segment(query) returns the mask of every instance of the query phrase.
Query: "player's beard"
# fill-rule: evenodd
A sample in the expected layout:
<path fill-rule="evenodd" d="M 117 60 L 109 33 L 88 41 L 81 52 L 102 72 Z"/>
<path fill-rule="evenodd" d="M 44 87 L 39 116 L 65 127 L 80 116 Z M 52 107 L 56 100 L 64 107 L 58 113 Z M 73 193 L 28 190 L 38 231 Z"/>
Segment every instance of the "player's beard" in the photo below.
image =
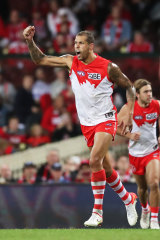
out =
<path fill-rule="evenodd" d="M 141 99 L 141 103 L 146 106 L 148 106 L 151 102 L 152 98 L 148 99 L 145 100 Z"/>

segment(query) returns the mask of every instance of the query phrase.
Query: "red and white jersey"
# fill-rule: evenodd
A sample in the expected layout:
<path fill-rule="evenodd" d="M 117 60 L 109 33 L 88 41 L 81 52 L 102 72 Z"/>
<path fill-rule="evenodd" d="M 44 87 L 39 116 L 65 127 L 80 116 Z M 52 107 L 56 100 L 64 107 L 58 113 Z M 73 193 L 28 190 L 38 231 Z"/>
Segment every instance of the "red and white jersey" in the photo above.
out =
<path fill-rule="evenodd" d="M 78 60 L 77 56 L 74 57 L 70 74 L 70 77 L 73 91 L 75 95 L 76 106 L 78 115 L 81 125 L 88 126 L 93 126 L 108 120 L 116 120 L 116 108 L 113 104 L 112 100 L 113 86 L 113 82 L 110 81 L 108 76 L 107 69 L 108 65 L 110 61 L 103 58 L 97 55 L 97 57 L 91 63 L 86 65 L 82 62 Z"/>
<path fill-rule="evenodd" d="M 156 100 L 152 100 L 148 107 L 144 108 L 140 106 L 139 105 L 137 101 L 135 102 L 133 118 L 133 127 L 132 132 L 139 132 L 141 133 L 139 141 L 136 142 L 131 140 L 129 142 L 129 154 L 135 157 L 142 157 L 147 155 L 155 151 L 159 148 L 158 143 L 156 132 L 157 122 L 160 112 L 160 106 L 158 101 Z"/>

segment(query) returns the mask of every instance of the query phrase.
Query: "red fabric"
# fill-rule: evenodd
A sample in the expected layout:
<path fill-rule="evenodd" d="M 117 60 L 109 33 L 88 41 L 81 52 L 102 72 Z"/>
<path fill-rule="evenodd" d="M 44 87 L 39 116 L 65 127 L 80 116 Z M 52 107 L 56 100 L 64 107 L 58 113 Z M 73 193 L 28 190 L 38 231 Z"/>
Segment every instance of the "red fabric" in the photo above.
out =
<path fill-rule="evenodd" d="M 4 152 L 4 154 L 6 154 L 7 155 L 12 153 L 14 149 L 13 146 L 10 146 L 6 147 L 6 148 Z"/>
<path fill-rule="evenodd" d="M 141 107 L 138 103 L 138 101 L 135 102 L 134 109 L 133 119 L 135 123 L 136 123 L 138 127 L 140 127 L 147 122 L 149 124 L 153 124 L 157 121 L 158 117 L 160 114 L 160 108 L 159 103 L 158 101 L 153 99 L 147 108 L 145 108 Z M 147 119 L 147 114 L 152 114 L 150 113 L 155 113 L 156 115 L 156 117 L 152 119 Z M 142 119 L 138 119 L 135 117 L 139 115 L 142 116 Z"/>
<path fill-rule="evenodd" d="M 52 102 L 52 100 L 50 94 L 43 94 L 40 98 L 40 104 L 43 114 L 50 106 L 51 108 Z"/>
<path fill-rule="evenodd" d="M 60 33 L 61 31 L 61 27 L 63 23 L 57 23 L 56 26 L 57 33 Z M 67 24 L 66 22 L 69 32 L 72 24 L 72 23 L 68 21 Z"/>
<path fill-rule="evenodd" d="M 144 204 L 140 203 L 143 208 L 147 208 L 148 204 L 148 202 Z"/>
<path fill-rule="evenodd" d="M 146 167 L 149 162 L 154 159 L 156 159 L 160 161 L 160 151 L 158 150 L 156 150 L 156 151 L 144 157 L 137 157 L 131 156 L 129 153 L 129 159 L 130 163 L 133 173 L 133 174 L 140 175 L 144 175 L 146 170 Z"/>
<path fill-rule="evenodd" d="M 103 168 L 102 170 L 95 172 L 92 173 L 91 181 L 93 182 L 104 181 L 106 180 L 106 176 L 105 171 Z"/>
<path fill-rule="evenodd" d="M 122 34 L 122 30 L 123 24 L 122 26 L 122 21 L 119 21 L 118 25 L 116 27 L 116 31 L 115 36 L 114 43 L 118 43 L 121 35 Z M 105 36 L 110 36 L 110 31 L 112 23 L 112 19 L 111 21 L 110 19 L 106 21 L 105 28 Z"/>
<path fill-rule="evenodd" d="M 29 137 L 27 140 L 27 144 L 28 144 L 33 147 L 35 147 L 43 144 L 48 143 L 51 141 L 49 137 L 50 136 L 41 136 L 37 137 Z"/>
<path fill-rule="evenodd" d="M 5 38 L 6 36 L 6 31 L 4 23 L 1 17 L 0 18 L 0 37 Z"/>
<path fill-rule="evenodd" d="M 0 127 L 0 137 L 2 138 L 6 138 L 7 137 L 6 132 L 2 129 L 4 128 Z"/>
<path fill-rule="evenodd" d="M 9 39 L 12 43 L 12 41 L 17 41 L 21 40 L 20 33 L 21 32 L 28 26 L 27 22 L 23 21 L 22 22 L 15 24 L 8 24 L 7 29 L 7 35 Z"/>
<path fill-rule="evenodd" d="M 24 135 L 19 135 L 15 133 L 16 134 L 7 134 L 6 132 L 6 139 L 11 143 L 15 145 L 17 145 L 21 143 L 25 143 L 26 141 L 26 136 Z"/>
<path fill-rule="evenodd" d="M 9 45 L 9 49 L 8 50 L 10 54 L 24 54 L 29 53 L 28 47 L 27 46 L 25 42 L 19 41 L 15 41 L 13 42 Z"/>
<path fill-rule="evenodd" d="M 131 52 L 151 52 L 152 51 L 152 47 L 150 43 L 146 42 L 142 43 L 144 44 L 138 45 L 134 43 L 130 43 L 128 47 L 128 51 Z"/>
<path fill-rule="evenodd" d="M 158 213 L 159 211 L 159 207 L 150 207 L 151 213 Z M 152 217 L 153 217 L 153 216 L 152 215 Z"/>
<path fill-rule="evenodd" d="M 18 181 L 19 184 L 22 184 L 27 182 L 24 176 L 22 176 Z M 36 174 L 35 176 L 31 178 L 29 182 L 30 184 L 34 184 L 36 180 Z"/>
<path fill-rule="evenodd" d="M 89 147 L 93 146 L 94 142 L 94 137 L 96 132 L 105 132 L 111 134 L 113 136 L 113 140 L 114 138 L 116 133 L 117 127 L 117 121 L 108 121 L 101 123 L 95 126 L 85 126 L 81 125 L 82 134 L 83 134 L 87 143 L 88 148 Z"/>
<path fill-rule="evenodd" d="M 108 183 L 112 183 L 113 182 L 117 179 L 118 175 L 116 171 L 113 169 L 112 174 L 111 176 L 106 178 L 106 180 Z"/>
<path fill-rule="evenodd" d="M 105 59 L 101 57 L 97 54 L 94 54 L 98 56 L 92 61 L 92 62 L 87 65 L 87 67 L 89 67 L 90 72 L 93 73 L 98 73 L 102 76 L 100 78 L 95 81 L 94 79 L 89 77 L 89 72 L 87 72 L 86 65 L 81 61 L 79 60 L 77 56 L 74 56 L 73 59 L 72 66 L 70 72 L 70 77 L 72 73 L 73 70 L 76 75 L 79 83 L 80 84 L 86 83 L 86 81 L 90 82 L 90 84 L 94 85 L 94 88 L 98 88 L 97 87 L 106 76 L 108 80 L 108 81 L 112 82 L 109 77 L 107 67 L 108 69 L 108 65 L 111 61 L 107 59 Z"/>
<path fill-rule="evenodd" d="M 75 103 L 68 105 L 67 110 L 71 115 L 72 121 L 72 122 L 76 124 L 79 123 L 79 119 L 78 119 L 76 107 Z"/>
<path fill-rule="evenodd" d="M 129 195 L 129 193 L 127 191 L 125 195 L 123 196 L 125 197 L 121 197 L 122 201 L 124 201 L 128 199 Z M 122 191 L 124 189 L 124 185 L 123 187 Z M 126 204 L 127 205 L 130 203 Z"/>
<path fill-rule="evenodd" d="M 104 169 L 101 170 L 96 172 L 93 172 L 92 174 L 91 181 L 93 193 L 94 193 L 94 199 L 99 201 L 94 203 L 94 206 L 93 211 L 98 210 L 102 210 L 103 206 L 103 203 L 101 204 L 100 200 L 103 199 L 106 182 L 106 174 Z M 103 183 L 101 184 L 103 185 L 95 186 L 92 184 L 97 182 L 105 182 Z M 101 192 L 100 193 L 100 194 L 97 193 Z"/>
<path fill-rule="evenodd" d="M 60 116 L 58 112 L 59 111 L 54 110 L 54 107 L 52 106 L 48 108 L 44 113 L 41 124 L 43 128 L 47 130 L 49 133 L 53 133 L 53 132 L 55 129 L 60 120 Z"/>

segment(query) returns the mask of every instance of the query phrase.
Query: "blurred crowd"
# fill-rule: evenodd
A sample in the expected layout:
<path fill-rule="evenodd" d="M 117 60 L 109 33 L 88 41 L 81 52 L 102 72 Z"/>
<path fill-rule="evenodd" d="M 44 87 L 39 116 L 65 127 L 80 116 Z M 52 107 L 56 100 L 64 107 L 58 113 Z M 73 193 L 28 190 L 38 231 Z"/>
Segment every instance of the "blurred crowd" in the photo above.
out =
<path fill-rule="evenodd" d="M 9 166 L 5 164 L 1 166 L 0 171 L 0 184 L 39 184 L 46 184 L 63 183 L 67 184 L 68 183 L 90 183 L 91 179 L 91 170 L 89 164 L 89 160 L 83 158 L 79 156 L 72 156 L 67 159 L 62 163 L 59 153 L 56 149 L 49 151 L 46 157 L 45 163 L 38 167 L 32 162 L 28 162 L 24 163 L 23 169 L 22 171 L 22 175 L 19 179 L 15 179 Z M 130 168 L 128 156 L 123 155 L 116 159 L 114 156 L 113 152 L 109 152 L 111 164 L 118 172 L 122 182 L 134 182 L 131 168 Z"/>
<path fill-rule="evenodd" d="M 46 52 L 51 54 L 56 53 L 62 54 L 68 52 L 74 52 L 73 45 L 75 35 L 81 30 L 88 30 L 93 32 L 96 38 L 95 51 L 100 54 L 104 51 L 136 52 L 151 52 L 159 49 L 159 23 L 160 17 L 159 13 L 160 9 L 160 4 L 158 0 L 112 0 L 43 0 L 25 0 L 27 1 L 15 0 L 14 2 L 10 0 L 6 0 L 1 8 L 0 23 L 0 48 L 2 53 L 7 54 L 7 53 L 14 54 L 18 53 L 21 54 L 29 53 L 22 34 L 24 28 L 29 25 L 34 25 L 36 29 L 35 39 L 39 47 Z"/>
<path fill-rule="evenodd" d="M 79 121 L 77 115 L 74 96 L 71 88 L 70 81 L 68 81 L 68 74 L 65 69 L 55 68 L 53 74 L 53 82 L 47 83 L 44 68 L 38 67 L 35 71 L 34 76 L 28 74 L 23 76 L 22 81 L 22 85 L 17 90 L 12 83 L 8 82 L 5 78 L 5 74 L 2 70 L 0 73 L 0 155 L 9 154 L 18 151 L 24 150 L 30 147 L 36 147 L 51 142 L 67 139 L 81 134 Z"/>
<path fill-rule="evenodd" d="M 160 49 L 159 35 L 160 5 L 159 0 L 57 0 L 6 0 L 1 2 L 0 15 L 0 52 L 1 56 L 0 61 L 0 156 L 13 153 L 45 144 L 70 138 L 81 134 L 80 126 L 76 111 L 74 95 L 71 89 L 68 73 L 65 69 L 35 67 L 30 59 L 22 58 L 22 55 L 28 54 L 28 49 L 22 34 L 25 27 L 29 25 L 34 25 L 36 29 L 35 40 L 41 50 L 48 54 L 62 54 L 74 52 L 74 38 L 78 31 L 85 30 L 93 31 L 96 40 L 95 45 L 95 52 L 101 55 L 106 51 L 111 52 L 131 53 L 134 52 L 154 52 Z M 24 165 L 22 177 L 18 180 L 13 178 L 9 166 L 3 165 L 0 170 L 0 182 L 5 183 L 16 182 L 21 183 L 25 182 L 30 183 L 45 182 L 49 183 L 58 182 L 86 182 L 90 181 L 90 173 L 88 160 L 75 156 L 67 160 L 62 167 L 60 157 L 57 155 L 56 161 L 46 157 L 46 164 L 40 168 L 29 162 Z M 139 77 L 151 74 L 154 80 L 156 79 L 155 72 L 156 63 L 150 68 L 150 61 L 146 60 L 141 61 L 136 58 L 124 63 L 124 65 L 134 77 Z M 123 156 L 118 159 L 111 157 L 114 166 L 119 173 L 123 181 L 134 181 L 130 170 L 127 156 Z M 126 101 L 125 95 L 125 91 L 115 86 L 113 99 L 118 111 Z M 20 59 L 8 58 L 6 61 L 3 57 L 11 55 L 22 54 Z M 136 73 L 133 69 L 134 64 L 136 64 Z"/>

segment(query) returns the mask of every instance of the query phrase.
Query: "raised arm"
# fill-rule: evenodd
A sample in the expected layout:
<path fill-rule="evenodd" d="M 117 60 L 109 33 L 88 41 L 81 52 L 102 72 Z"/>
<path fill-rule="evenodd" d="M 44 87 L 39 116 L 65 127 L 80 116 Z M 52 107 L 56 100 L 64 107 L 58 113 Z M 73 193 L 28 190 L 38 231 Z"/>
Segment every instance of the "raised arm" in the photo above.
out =
<path fill-rule="evenodd" d="M 127 76 L 122 73 L 120 69 L 116 64 L 112 63 L 111 62 L 108 66 L 108 71 L 109 77 L 111 80 L 111 81 L 115 83 L 119 86 L 126 89 L 126 94 L 128 105 L 127 103 L 127 108 L 126 115 L 124 115 L 120 123 L 122 126 L 122 134 L 124 134 L 127 127 L 128 127 L 130 131 L 132 128 L 132 121 L 134 106 L 136 94 L 135 92 L 135 88 L 134 88 L 132 83 L 131 82 L 127 77 Z"/>
<path fill-rule="evenodd" d="M 24 28 L 23 34 L 28 46 L 31 57 L 34 63 L 40 65 L 44 65 L 56 67 L 66 67 L 69 69 L 71 69 L 73 57 L 72 55 L 65 55 L 60 57 L 50 56 L 45 55 L 42 51 L 38 48 L 33 39 L 35 32 L 35 27 L 33 26 L 28 26 L 25 30 Z"/>

